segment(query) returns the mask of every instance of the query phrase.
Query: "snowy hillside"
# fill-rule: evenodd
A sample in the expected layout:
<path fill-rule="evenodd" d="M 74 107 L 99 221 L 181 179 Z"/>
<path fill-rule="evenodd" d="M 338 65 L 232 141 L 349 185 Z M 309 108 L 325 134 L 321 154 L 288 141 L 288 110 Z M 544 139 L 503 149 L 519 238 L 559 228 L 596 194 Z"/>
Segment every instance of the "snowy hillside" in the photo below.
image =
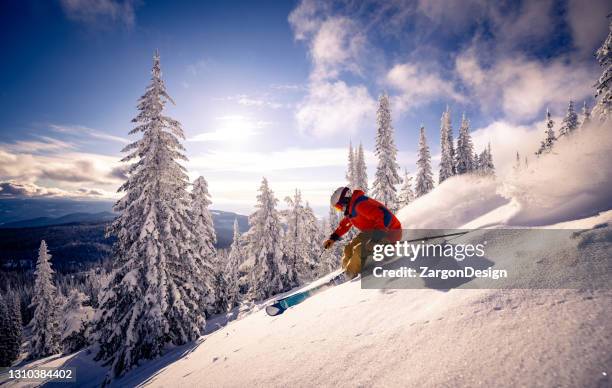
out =
<path fill-rule="evenodd" d="M 364 290 L 358 281 L 348 283 L 314 296 L 279 317 L 271 318 L 260 309 L 198 340 L 194 345 L 173 350 L 164 358 L 148 363 L 115 382 L 116 386 L 146 385 L 153 386 L 455 386 L 461 385 L 478 386 L 532 386 L 535 380 L 541 386 L 609 386 L 612 361 L 610 356 L 612 291 L 571 290 L 474 290 L 456 289 L 445 292 L 430 289 L 408 290 Z M 558 257 L 570 260 L 581 258 L 584 241 L 597 241 L 600 249 L 610 249 L 612 241 L 612 211 L 602 215 L 565 224 L 567 228 L 601 226 L 553 252 L 536 252 L 536 256 Z M 86 386 L 95 386 L 104 377 L 104 370 L 93 363 L 88 355 L 83 353 L 47 362 L 46 366 L 76 366 L 82 375 L 78 380 Z M 563 251 L 574 255 L 558 254 Z"/>

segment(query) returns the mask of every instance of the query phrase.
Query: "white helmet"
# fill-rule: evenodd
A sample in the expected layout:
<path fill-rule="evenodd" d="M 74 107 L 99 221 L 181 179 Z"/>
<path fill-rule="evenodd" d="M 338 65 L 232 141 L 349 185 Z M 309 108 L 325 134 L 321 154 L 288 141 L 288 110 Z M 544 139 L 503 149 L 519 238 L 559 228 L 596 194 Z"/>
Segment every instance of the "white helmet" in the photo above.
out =
<path fill-rule="evenodd" d="M 330 202 L 331 206 L 334 207 L 338 208 L 338 205 L 341 205 L 343 207 L 348 204 L 348 200 L 350 199 L 352 193 L 349 187 L 338 187 L 334 192 L 331 197 Z"/>

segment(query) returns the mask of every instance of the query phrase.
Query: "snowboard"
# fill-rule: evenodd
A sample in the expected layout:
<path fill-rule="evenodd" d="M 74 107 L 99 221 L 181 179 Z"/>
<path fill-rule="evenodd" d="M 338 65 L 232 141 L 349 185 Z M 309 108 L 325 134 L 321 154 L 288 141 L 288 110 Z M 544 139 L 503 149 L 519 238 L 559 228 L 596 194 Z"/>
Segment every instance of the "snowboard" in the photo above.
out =
<path fill-rule="evenodd" d="M 290 295 L 276 300 L 265 308 L 266 312 L 269 316 L 276 316 L 282 314 L 288 309 L 302 302 L 312 296 L 321 292 L 322 291 L 343 283 L 346 281 L 343 273 L 334 276 L 328 281 L 313 287 Z"/>

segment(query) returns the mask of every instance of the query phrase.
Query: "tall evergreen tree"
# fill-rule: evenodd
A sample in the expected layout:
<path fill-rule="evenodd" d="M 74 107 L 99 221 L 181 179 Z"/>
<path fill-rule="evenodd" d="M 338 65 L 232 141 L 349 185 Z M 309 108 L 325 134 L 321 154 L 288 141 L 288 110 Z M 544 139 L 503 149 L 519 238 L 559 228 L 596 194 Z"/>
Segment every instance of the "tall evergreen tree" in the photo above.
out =
<path fill-rule="evenodd" d="M 35 306 L 34 316 L 30 324 L 32 328 L 32 337 L 30 343 L 30 358 L 39 358 L 55 354 L 60 352 L 60 335 L 58 317 L 57 289 L 53 283 L 52 277 L 54 272 L 51 268 L 50 257 L 46 243 L 43 239 L 40 245 L 38 258 L 35 273 L 35 280 L 32 301 L 32 305 Z"/>
<path fill-rule="evenodd" d="M 449 107 L 447 105 L 445 112 L 444 111 L 441 118 L 440 137 L 440 142 L 441 156 L 439 174 L 439 183 L 441 183 L 448 178 L 455 174 L 455 161 L 453 136 L 453 132 L 451 120 L 451 112 Z"/>
<path fill-rule="evenodd" d="M 427 193 L 433 189 L 434 185 L 431 167 L 431 158 L 429 148 L 426 141 L 425 128 L 421 125 L 420 132 L 417 166 L 417 174 L 415 192 L 416 197 L 419 197 Z"/>
<path fill-rule="evenodd" d="M 348 160 L 347 169 L 345 177 L 347 181 L 347 185 L 352 188 L 355 186 L 356 165 L 355 160 L 355 156 L 352 145 L 352 142 L 350 142 L 349 145 Z"/>
<path fill-rule="evenodd" d="M 470 133 L 469 132 L 469 121 L 463 113 L 459 135 L 457 142 L 455 169 L 457 174 L 463 174 L 471 172 L 474 168 L 473 153 L 474 151 Z"/>
<path fill-rule="evenodd" d="M 355 161 L 355 176 L 354 189 L 359 189 L 367 193 L 368 189 L 367 167 L 365 161 L 364 150 L 362 144 L 360 143 Z"/>
<path fill-rule="evenodd" d="M 5 295 L 0 294 L 0 367 L 9 367 L 19 357 L 22 340 L 22 326 L 19 297 L 8 289 Z"/>
<path fill-rule="evenodd" d="M 578 117 L 574 109 L 574 104 L 572 100 L 570 100 L 568 106 L 567 112 L 562 122 L 560 130 L 560 136 L 568 135 L 578 128 Z"/>
<path fill-rule="evenodd" d="M 312 242 L 313 238 L 312 226 L 313 218 L 316 226 L 316 219 L 310 208 L 303 205 L 300 191 L 296 189 L 293 197 L 286 197 L 285 200 L 289 208 L 281 212 L 284 217 L 287 226 L 285 236 L 284 247 L 288 265 L 294 275 L 290 280 L 289 287 L 294 287 L 299 285 L 312 278 L 313 270 L 316 266 L 315 260 L 319 255 L 312 253 L 317 249 L 320 244 L 313 246 Z"/>
<path fill-rule="evenodd" d="M 546 113 L 545 126 L 546 124 L 545 136 L 546 136 L 544 141 L 542 141 L 539 149 L 536 153 L 536 155 L 540 155 L 546 152 L 550 152 L 553 146 L 557 139 L 553 128 L 554 126 L 554 122 L 551 117 L 548 107 Z"/>
<path fill-rule="evenodd" d="M 246 253 L 254 263 L 249 276 L 249 293 L 248 297 L 252 300 L 260 300 L 265 299 L 277 293 L 289 290 L 296 276 L 289 267 L 284 252 L 283 242 L 284 235 L 279 212 L 276 208 L 278 201 L 269 187 L 267 180 L 263 178 L 257 198 L 256 211 L 249 216 L 250 229 L 244 236 L 247 241 L 245 249 Z"/>
<path fill-rule="evenodd" d="M 490 142 L 489 142 L 487 146 L 481 153 L 479 156 L 479 174 L 487 176 L 493 176 L 495 173 L 495 169 L 493 161 Z"/>
<path fill-rule="evenodd" d="M 398 172 L 399 167 L 396 160 L 397 156 L 397 149 L 394 142 L 394 131 L 391 120 L 391 115 L 388 95 L 384 92 L 379 99 L 379 106 L 377 112 L 377 131 L 375 152 L 378 158 L 378 163 L 373 184 L 372 195 L 391 210 L 394 211 L 397 206 L 397 202 L 396 185 L 401 182 Z"/>
<path fill-rule="evenodd" d="M 590 109 L 588 107 L 586 101 L 584 101 L 581 113 L 582 113 L 582 120 L 580 126 L 581 130 L 582 129 L 590 125 L 591 119 L 590 117 L 591 115 Z"/>
<path fill-rule="evenodd" d="M 321 260 L 318 271 L 318 275 L 322 276 L 331 272 L 339 268 L 340 264 L 340 260 L 342 252 L 341 244 L 335 244 L 321 254 Z M 335 230 L 340 220 L 338 213 L 333 207 L 330 207 L 328 216 L 322 223 L 321 236 L 329 236 L 333 230 Z"/>
<path fill-rule="evenodd" d="M 136 125 L 129 134 L 142 133 L 142 138 L 126 146 L 122 152 L 129 152 L 122 162 L 134 161 L 129 168 L 127 181 L 118 189 L 125 195 L 114 206 L 120 214 L 108 229 L 108 234 L 118 237 L 114 249 L 113 271 L 96 315 L 95 329 L 99 348 L 96 359 L 112 365 L 110 378 L 121 375 L 141 360 L 159 356 L 168 345 L 180 345 L 200 337 L 205 323 L 206 290 L 203 278 L 204 261 L 191 245 L 194 240 L 189 212 L 188 179 L 185 168 L 177 161 L 186 159 L 180 139 L 185 139 L 179 122 L 163 114 L 165 104 L 174 100 L 167 94 L 161 71 L 159 54 L 154 54 L 151 82 L 138 102 L 138 114 L 132 121 Z"/>
<path fill-rule="evenodd" d="M 414 200 L 415 196 L 412 187 L 412 177 L 408 175 L 407 169 L 404 173 L 403 185 L 400 190 L 400 193 L 398 197 L 398 208 L 401 208 L 407 205 Z"/>
<path fill-rule="evenodd" d="M 209 209 L 209 207 L 212 203 L 205 178 L 201 176 L 194 181 L 192 191 L 190 195 L 190 214 L 192 235 L 194 239 L 191 244 L 194 248 L 195 253 L 202 261 L 202 287 L 205 291 L 204 297 L 204 301 L 209 308 L 208 312 L 218 312 L 225 310 L 224 283 L 223 273 L 225 269 L 222 263 L 218 260 L 215 245 L 216 241 L 216 234 L 213 223 L 213 219 Z"/>
<path fill-rule="evenodd" d="M 320 257 L 321 257 L 323 248 L 320 242 L 324 241 L 324 236 L 321 231 L 319 224 L 319 220 L 317 218 L 308 202 L 306 202 L 304 209 L 304 217 L 303 237 L 304 245 L 308 249 L 307 261 L 304 270 L 299 272 L 302 281 L 312 280 L 316 274 L 316 270 L 321 266 Z"/>
<path fill-rule="evenodd" d="M 595 85 L 596 93 L 597 103 L 594 109 L 595 114 L 599 121 L 603 122 L 610 118 L 612 111 L 612 18 L 610 18 L 609 27 L 609 32 L 607 37 L 600 48 L 596 51 L 596 57 L 602 70 L 602 73 Z"/>
<path fill-rule="evenodd" d="M 228 308 L 230 309 L 237 305 L 241 300 L 239 276 L 239 267 L 242 263 L 244 259 L 244 256 L 241 244 L 241 238 L 238 220 L 235 218 L 233 226 L 233 237 L 227 261 L 227 265 L 225 270 L 227 281 Z"/>
<path fill-rule="evenodd" d="M 473 171 L 477 172 L 475 173 L 480 173 L 481 169 L 480 157 L 478 153 L 476 152 L 474 152 L 472 160 L 473 160 Z"/>

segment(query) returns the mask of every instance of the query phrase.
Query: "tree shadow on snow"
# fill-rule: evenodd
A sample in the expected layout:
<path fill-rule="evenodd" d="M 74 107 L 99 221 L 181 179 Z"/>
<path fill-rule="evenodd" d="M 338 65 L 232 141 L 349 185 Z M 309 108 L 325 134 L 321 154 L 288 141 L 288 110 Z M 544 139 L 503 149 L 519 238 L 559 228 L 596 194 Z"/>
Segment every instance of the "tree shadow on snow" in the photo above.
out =
<path fill-rule="evenodd" d="M 187 359 L 206 340 L 205 336 L 198 339 L 185 345 L 175 347 L 169 350 L 161 357 L 150 360 L 142 360 L 141 365 L 131 370 L 120 378 L 114 380 L 110 383 L 111 387 L 139 386 L 148 384 L 168 366 L 182 359 Z M 59 368 L 75 368 L 76 381 L 72 385 L 80 387 L 100 387 L 110 368 L 94 360 L 95 354 L 86 349 L 71 355 Z M 230 322 L 240 317 L 242 311 L 238 307 L 225 314 L 214 315 L 208 319 L 203 335 L 208 335 L 224 327 Z M 66 382 L 59 382 L 50 381 L 41 385 L 46 388 L 62 388 L 66 386 Z"/>

